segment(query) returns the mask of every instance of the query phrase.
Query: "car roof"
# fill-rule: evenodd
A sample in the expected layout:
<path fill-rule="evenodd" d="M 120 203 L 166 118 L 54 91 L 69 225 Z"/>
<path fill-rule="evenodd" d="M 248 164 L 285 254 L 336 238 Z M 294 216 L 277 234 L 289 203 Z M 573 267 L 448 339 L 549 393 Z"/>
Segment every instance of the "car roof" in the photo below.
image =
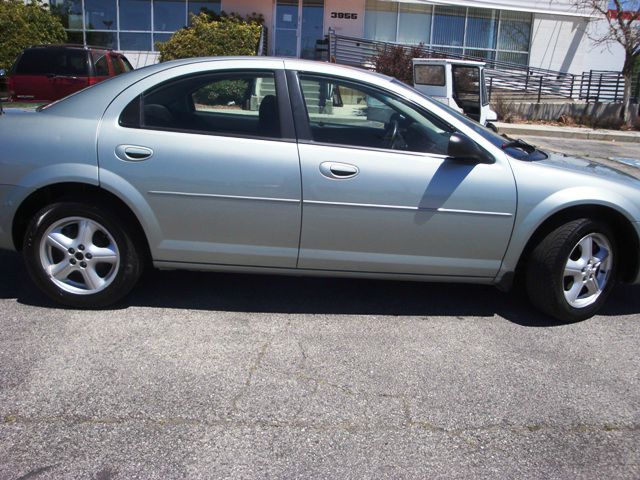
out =
<path fill-rule="evenodd" d="M 111 48 L 95 46 L 79 44 L 41 44 L 37 45 L 34 45 L 27 48 L 24 50 L 41 49 L 76 49 L 91 50 L 110 51 L 114 51 Z"/>

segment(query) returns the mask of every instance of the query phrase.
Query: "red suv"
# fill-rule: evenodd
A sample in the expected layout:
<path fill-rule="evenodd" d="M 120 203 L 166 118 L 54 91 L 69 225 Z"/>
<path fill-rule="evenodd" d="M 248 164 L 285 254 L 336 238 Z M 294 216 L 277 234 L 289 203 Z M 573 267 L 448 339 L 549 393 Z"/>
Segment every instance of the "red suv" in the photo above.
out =
<path fill-rule="evenodd" d="M 54 101 L 89 86 L 116 75 L 132 70 L 131 65 L 124 55 L 107 49 L 77 45 L 47 45 L 32 47 L 24 50 L 15 63 L 8 75 L 8 87 L 10 99 L 14 101 Z"/>

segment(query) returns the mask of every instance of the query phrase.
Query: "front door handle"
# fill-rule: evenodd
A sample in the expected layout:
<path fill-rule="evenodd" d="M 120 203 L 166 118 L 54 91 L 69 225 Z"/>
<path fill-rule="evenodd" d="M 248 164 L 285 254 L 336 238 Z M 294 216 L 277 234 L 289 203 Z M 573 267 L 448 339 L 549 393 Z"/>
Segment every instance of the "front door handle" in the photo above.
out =
<path fill-rule="evenodd" d="M 359 169 L 354 165 L 347 164 L 343 163 L 331 162 L 324 162 L 319 166 L 320 170 L 323 175 L 329 178 L 336 179 L 346 179 L 355 177 L 359 173 Z"/>
<path fill-rule="evenodd" d="M 149 148 L 145 147 L 130 145 L 118 145 L 115 150 L 116 156 L 122 160 L 127 161 L 140 161 L 149 159 L 153 154 L 153 150 Z"/>

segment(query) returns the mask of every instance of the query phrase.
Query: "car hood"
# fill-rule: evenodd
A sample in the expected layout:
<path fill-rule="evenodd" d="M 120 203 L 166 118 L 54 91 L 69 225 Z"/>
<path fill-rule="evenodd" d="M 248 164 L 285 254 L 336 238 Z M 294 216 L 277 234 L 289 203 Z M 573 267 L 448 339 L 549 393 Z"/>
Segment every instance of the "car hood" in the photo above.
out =
<path fill-rule="evenodd" d="M 621 170 L 604 165 L 585 158 L 575 157 L 553 152 L 544 152 L 548 155 L 548 159 L 539 160 L 534 163 L 542 164 L 551 167 L 597 177 L 616 182 L 620 182 L 640 188 L 640 180 L 633 176 Z"/>

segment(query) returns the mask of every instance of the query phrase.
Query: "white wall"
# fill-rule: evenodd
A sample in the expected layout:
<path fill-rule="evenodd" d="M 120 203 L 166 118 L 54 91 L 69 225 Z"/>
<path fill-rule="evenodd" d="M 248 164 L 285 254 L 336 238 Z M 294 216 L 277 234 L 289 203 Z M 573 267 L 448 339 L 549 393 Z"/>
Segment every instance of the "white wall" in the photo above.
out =
<path fill-rule="evenodd" d="M 553 15 L 535 14 L 533 23 L 530 62 L 530 66 L 578 74 L 590 70 L 621 70 L 624 60 L 624 51 L 620 45 L 612 44 L 595 46 L 593 39 L 607 22 L 580 17 L 568 17 Z"/>

